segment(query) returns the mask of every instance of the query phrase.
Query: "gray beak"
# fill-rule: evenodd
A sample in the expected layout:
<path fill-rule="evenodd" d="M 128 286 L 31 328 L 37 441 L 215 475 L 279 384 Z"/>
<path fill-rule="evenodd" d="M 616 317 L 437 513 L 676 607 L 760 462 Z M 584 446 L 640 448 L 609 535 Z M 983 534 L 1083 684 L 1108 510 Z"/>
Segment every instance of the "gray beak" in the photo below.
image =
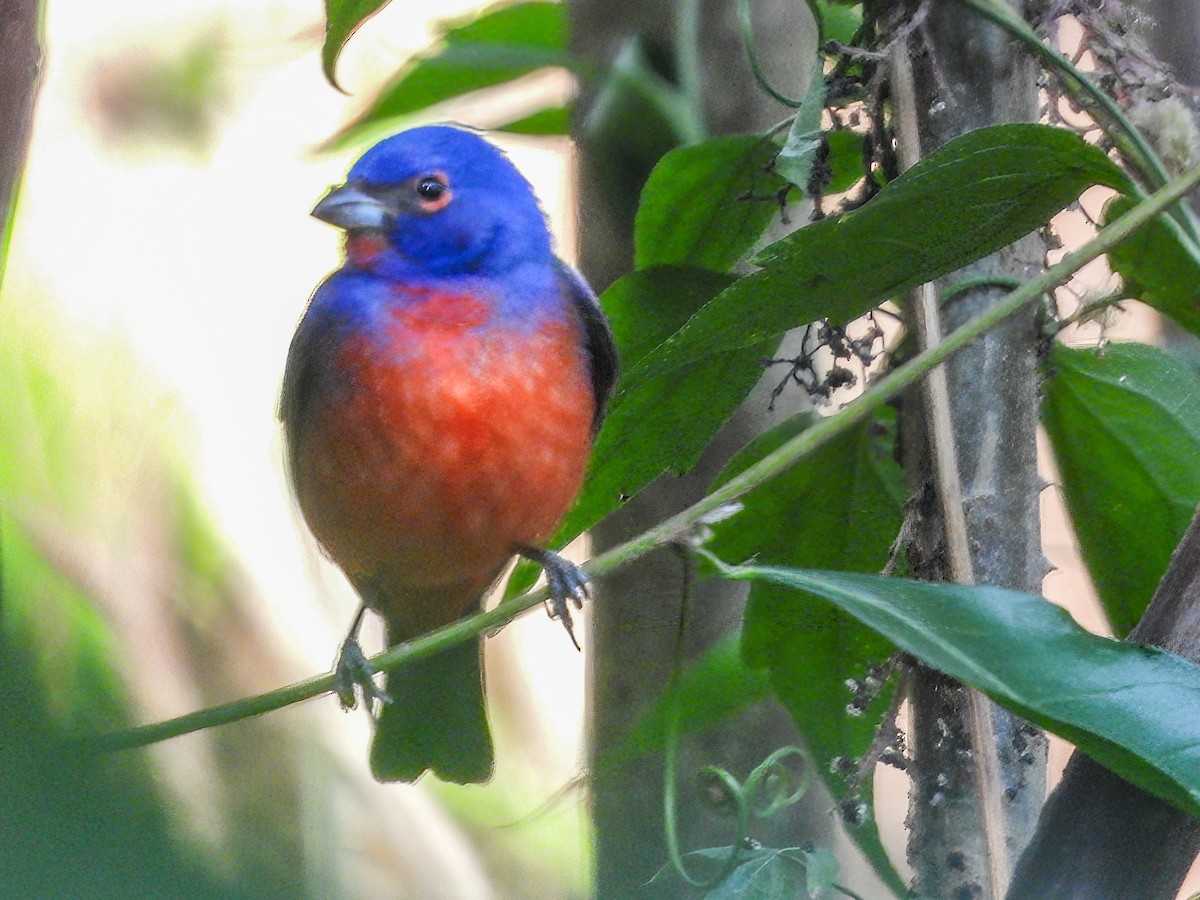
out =
<path fill-rule="evenodd" d="M 312 216 L 337 227 L 348 231 L 369 230 L 386 230 L 390 225 L 394 215 L 382 201 L 365 193 L 352 185 L 347 184 L 332 189 L 319 202 L 312 211 Z"/>

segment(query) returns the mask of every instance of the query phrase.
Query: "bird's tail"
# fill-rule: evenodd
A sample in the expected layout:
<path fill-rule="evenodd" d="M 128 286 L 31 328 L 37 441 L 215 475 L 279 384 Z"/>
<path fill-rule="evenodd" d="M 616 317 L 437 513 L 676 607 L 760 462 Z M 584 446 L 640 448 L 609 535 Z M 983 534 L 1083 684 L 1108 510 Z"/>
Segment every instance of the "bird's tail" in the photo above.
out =
<path fill-rule="evenodd" d="M 443 780 L 462 784 L 488 781 L 494 769 L 494 752 L 486 713 L 481 666 L 482 644 L 478 639 L 457 644 L 430 657 L 415 660 L 390 674 L 385 687 L 391 701 L 382 705 L 369 758 L 373 775 L 380 781 L 416 781 L 427 769 Z M 396 638 L 389 627 L 389 645 Z"/>

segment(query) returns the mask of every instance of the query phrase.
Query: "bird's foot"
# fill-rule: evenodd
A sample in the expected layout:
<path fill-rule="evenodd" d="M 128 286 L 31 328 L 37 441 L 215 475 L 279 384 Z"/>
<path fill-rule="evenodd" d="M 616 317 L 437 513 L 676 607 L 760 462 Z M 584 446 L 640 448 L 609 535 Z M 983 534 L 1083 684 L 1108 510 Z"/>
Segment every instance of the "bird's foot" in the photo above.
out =
<path fill-rule="evenodd" d="M 551 618 L 560 620 L 576 648 L 581 649 L 575 635 L 570 604 L 581 610 L 584 602 L 590 595 L 588 585 L 591 578 L 584 570 L 552 551 L 526 547 L 519 551 L 521 555 L 543 568 L 547 578 L 549 597 L 547 601 L 548 612 Z"/>
<path fill-rule="evenodd" d="M 376 701 L 383 703 L 390 702 L 390 698 L 384 689 L 377 684 L 374 677 L 378 671 L 363 651 L 355 633 L 351 633 L 341 645 L 334 671 L 334 686 L 343 710 L 356 709 L 360 693 L 364 706 L 370 715 L 374 716 Z"/>

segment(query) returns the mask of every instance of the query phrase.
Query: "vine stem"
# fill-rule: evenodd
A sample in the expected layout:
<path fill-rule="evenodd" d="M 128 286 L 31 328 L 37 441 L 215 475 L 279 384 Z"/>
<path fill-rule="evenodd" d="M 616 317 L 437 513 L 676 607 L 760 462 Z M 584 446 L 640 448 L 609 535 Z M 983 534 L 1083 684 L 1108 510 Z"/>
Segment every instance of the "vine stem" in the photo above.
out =
<path fill-rule="evenodd" d="M 708 134 L 704 118 L 702 80 L 702 68 L 699 55 L 701 40 L 701 21 L 700 0 L 677 0 L 676 12 L 677 16 L 675 50 L 680 86 L 686 101 L 687 134 L 692 142 L 701 140 Z"/>
<path fill-rule="evenodd" d="M 750 491 L 777 476 L 825 444 L 868 420 L 877 410 L 967 345 L 1036 299 L 1067 281 L 1079 268 L 1108 251 L 1200 186 L 1200 166 L 1194 167 L 1136 205 L 1118 219 L 1101 229 L 1091 241 L 996 303 L 992 307 L 878 381 L 838 413 L 822 419 L 690 507 L 594 559 L 585 568 L 592 577 L 601 576 L 687 534 Z M 82 749 L 116 750 L 139 747 L 272 711 L 334 690 L 332 672 L 263 694 L 244 698 L 160 722 L 82 738 L 78 742 Z M 496 630 L 548 597 L 544 587 L 506 601 L 493 608 L 394 647 L 370 659 L 380 671 L 390 672 L 408 661 L 429 656 L 452 645 Z"/>
<path fill-rule="evenodd" d="M 762 68 L 758 57 L 754 32 L 750 0 L 739 0 L 737 10 L 739 27 L 747 59 L 756 82 L 763 91 L 780 103 L 790 108 L 798 109 L 804 105 L 804 97 L 792 98 L 773 87 Z M 823 28 L 823 20 L 815 0 L 804 0 L 815 25 L 818 48 L 824 45 Z M 820 77 L 822 56 L 817 54 L 817 66 L 813 77 Z"/>
<path fill-rule="evenodd" d="M 729 791 L 736 798 L 737 812 L 737 835 L 718 873 L 710 879 L 700 880 L 690 875 L 680 847 L 677 815 L 678 759 L 683 701 L 680 687 L 682 682 L 684 642 L 687 629 L 687 613 L 691 599 L 694 574 L 694 562 L 688 548 L 679 542 L 675 545 L 683 567 L 680 612 L 676 633 L 669 688 L 671 699 L 668 713 L 664 751 L 664 779 L 663 802 L 664 828 L 670 864 L 680 878 L 690 886 L 708 891 L 723 883 L 737 865 L 744 840 L 749 834 L 749 816 L 748 805 L 740 789 Z M 722 780 L 727 790 L 734 786 L 729 783 L 728 774 Z"/>

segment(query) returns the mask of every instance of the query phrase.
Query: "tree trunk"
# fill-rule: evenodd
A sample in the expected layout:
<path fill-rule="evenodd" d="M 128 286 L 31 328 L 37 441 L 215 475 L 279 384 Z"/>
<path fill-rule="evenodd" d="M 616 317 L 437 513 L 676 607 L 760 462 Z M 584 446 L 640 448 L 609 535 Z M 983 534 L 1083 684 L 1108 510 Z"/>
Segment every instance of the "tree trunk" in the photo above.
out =
<path fill-rule="evenodd" d="M 979 582 L 1039 593 L 1045 565 L 1041 554 L 1035 436 L 1039 413 L 1033 309 L 1028 309 L 965 349 L 905 403 L 907 416 L 905 462 L 923 514 L 911 555 L 917 577 Z M 936 672 L 918 668 L 911 693 L 914 754 L 909 822 L 911 860 L 919 897 L 998 897 L 1003 895 L 1012 863 L 1029 838 L 1044 798 L 1046 741 L 1042 733 Z M 1025 53 L 1000 30 L 960 4 L 935 3 L 907 41 L 909 58 L 893 60 L 892 94 L 901 156 L 911 162 L 959 135 L 991 124 L 1037 120 L 1035 68 Z M 1006 291 L 998 287 L 982 287 L 961 292 L 941 308 L 936 293 L 915 297 L 908 311 L 910 326 L 930 345 L 994 303 Z M 946 286 L 972 278 L 1028 277 L 1041 267 L 1044 253 L 1039 239 L 1031 236 L 946 278 Z M 961 527 L 956 557 L 955 518 Z M 923 308 L 929 320 L 917 322 Z"/>

